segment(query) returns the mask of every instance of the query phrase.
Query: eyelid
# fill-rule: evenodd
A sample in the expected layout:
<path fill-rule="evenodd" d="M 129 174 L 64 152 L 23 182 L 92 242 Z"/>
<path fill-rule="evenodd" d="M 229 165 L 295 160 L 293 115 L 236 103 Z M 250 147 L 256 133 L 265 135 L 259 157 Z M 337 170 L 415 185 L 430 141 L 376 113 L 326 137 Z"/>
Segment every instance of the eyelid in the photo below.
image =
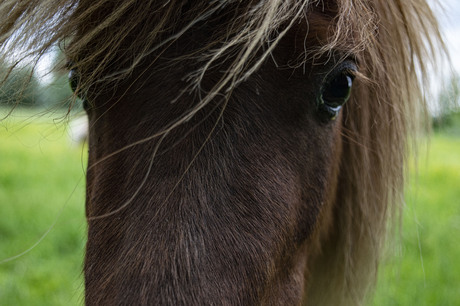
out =
<path fill-rule="evenodd" d="M 328 72 L 323 81 L 323 87 L 325 83 L 326 84 L 338 75 L 344 72 L 344 71 L 348 73 L 353 79 L 355 78 L 358 72 L 358 67 L 354 60 L 346 60 L 334 66 L 332 70 Z"/>

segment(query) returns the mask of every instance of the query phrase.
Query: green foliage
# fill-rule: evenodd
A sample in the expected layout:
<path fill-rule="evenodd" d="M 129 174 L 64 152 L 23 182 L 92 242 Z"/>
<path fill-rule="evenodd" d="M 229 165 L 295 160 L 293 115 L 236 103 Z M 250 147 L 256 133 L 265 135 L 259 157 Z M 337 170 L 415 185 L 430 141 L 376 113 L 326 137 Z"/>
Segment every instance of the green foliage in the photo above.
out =
<path fill-rule="evenodd" d="M 433 117 L 433 128 L 438 131 L 448 128 L 447 129 L 455 125 L 455 121 L 460 117 L 460 78 L 458 74 L 453 74 L 450 79 L 447 85 L 440 93 L 438 99 L 439 109 L 439 113 Z"/>
<path fill-rule="evenodd" d="M 63 70 L 50 72 L 46 78 L 50 78 L 50 81 L 40 80 L 30 66 L 22 67 L 17 67 L 10 72 L 9 76 L 5 80 L 5 77 L 8 73 L 7 65 L 0 63 L 0 106 L 12 106 L 16 105 L 22 107 L 32 107 L 49 109 L 68 108 L 72 103 L 77 102 L 73 98 L 68 82 L 67 72 Z M 62 52 L 58 52 L 55 57 L 55 61 L 62 61 Z"/>
<path fill-rule="evenodd" d="M 41 90 L 39 93 L 39 97 L 46 109 L 69 109 L 69 107 L 81 109 L 81 101 L 77 100 L 75 101 L 72 96 L 72 92 L 70 88 L 67 74 L 54 74 L 53 80 L 49 84 L 41 85 Z"/>
<path fill-rule="evenodd" d="M 6 105 L 32 106 L 42 106 L 44 101 L 37 93 L 40 91 L 40 84 L 39 82 L 29 67 L 20 67 L 13 70 L 8 78 L 2 83 L 4 77 L 7 72 L 6 68 L 0 65 L 0 76 L 2 77 L 0 80 L 0 105 Z"/>
<path fill-rule="evenodd" d="M 452 137 L 459 138 L 460 136 L 460 110 L 458 111 L 452 112 L 445 116 L 441 124 L 434 122 L 434 129 L 437 133 L 441 133 L 445 135 L 448 135 Z"/>
<path fill-rule="evenodd" d="M 52 76 L 52 81 L 47 84 L 42 84 L 42 90 L 40 94 L 41 99 L 45 101 L 46 108 L 64 108 L 68 109 L 70 105 L 73 108 L 81 109 L 81 101 L 73 99 L 73 94 L 70 88 L 68 76 L 68 72 L 65 68 L 60 70 L 55 70 L 50 73 L 51 78 Z M 54 61 L 53 65 L 59 67 L 66 61 L 64 53 L 60 49 L 56 49 L 54 53 Z"/>

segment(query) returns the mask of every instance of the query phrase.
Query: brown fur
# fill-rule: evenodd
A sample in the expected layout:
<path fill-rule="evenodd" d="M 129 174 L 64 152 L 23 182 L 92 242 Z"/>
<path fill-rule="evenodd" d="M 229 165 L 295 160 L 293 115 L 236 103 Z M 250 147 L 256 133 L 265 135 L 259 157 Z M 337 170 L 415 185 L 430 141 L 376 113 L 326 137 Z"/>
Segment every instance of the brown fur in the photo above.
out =
<path fill-rule="evenodd" d="M 16 46 L 37 58 L 58 41 L 82 76 L 77 93 L 86 96 L 92 106 L 88 112 L 91 126 L 87 192 L 88 240 L 85 268 L 86 304 L 263 304 L 358 305 L 363 303 L 374 282 L 387 222 L 398 209 L 401 200 L 407 137 L 416 131 L 423 116 L 424 102 L 417 70 L 425 75 L 425 61 L 432 59 L 440 40 L 436 22 L 427 4 L 421 0 L 368 0 L 307 1 L 283 0 L 251 1 L 151 1 L 59 0 L 5 0 L 0 6 L 0 40 L 2 52 Z M 352 58 L 360 67 L 351 98 L 336 121 L 327 123 L 317 120 L 315 102 L 324 76 L 343 60 Z"/>

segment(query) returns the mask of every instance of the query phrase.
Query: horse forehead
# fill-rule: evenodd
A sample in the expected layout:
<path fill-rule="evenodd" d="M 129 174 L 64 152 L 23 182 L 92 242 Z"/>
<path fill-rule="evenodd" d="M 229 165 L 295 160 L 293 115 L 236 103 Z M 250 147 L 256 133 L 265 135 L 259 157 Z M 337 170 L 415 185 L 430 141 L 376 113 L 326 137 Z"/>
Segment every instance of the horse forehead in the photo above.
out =
<path fill-rule="evenodd" d="M 297 7 L 304 12 L 299 16 L 295 16 L 295 12 L 293 11 L 292 19 L 297 19 L 291 23 L 291 19 L 264 29 L 272 32 L 276 36 L 283 31 L 286 27 L 290 27 L 283 39 L 280 40 L 280 45 L 289 45 L 292 51 L 293 47 L 300 52 L 307 51 L 308 47 L 312 47 L 323 46 L 329 43 L 329 39 L 334 35 L 337 19 L 341 13 L 338 6 L 339 0 L 325 0 L 321 1 L 309 1 L 314 2 Z M 193 55 L 195 59 L 206 53 L 216 51 L 211 48 L 219 48 L 220 43 L 224 45 L 223 53 L 226 48 L 233 49 L 233 46 L 226 46 L 226 40 L 222 40 L 221 35 L 227 31 L 226 38 L 231 39 L 233 35 L 238 36 L 242 34 L 239 31 L 235 32 L 234 26 L 242 31 L 248 30 L 242 25 L 236 25 L 235 16 L 227 11 L 220 11 L 210 15 L 201 22 L 197 22 L 181 35 L 171 34 L 173 36 L 177 36 L 177 41 L 181 47 L 177 52 L 173 52 L 173 56 L 180 60 L 185 53 L 185 60 L 190 51 L 194 50 Z M 173 26 L 170 26 L 173 32 L 178 30 Z M 270 34 L 267 38 L 267 43 L 270 44 Z M 150 27 L 155 27 L 155 24 L 151 24 Z M 249 7 L 255 4 L 247 4 Z M 294 47 L 293 43 L 299 46 Z M 214 41 L 217 37 L 219 41 Z"/>
<path fill-rule="evenodd" d="M 344 55 L 355 60 L 359 58 L 358 50 L 355 45 L 363 43 L 360 33 L 363 29 L 357 29 L 351 24 L 355 21 L 351 19 L 347 22 L 351 30 L 344 31 L 340 37 L 336 36 L 338 28 L 338 19 L 341 13 L 337 6 L 337 1 L 323 1 L 327 4 L 304 8 L 305 13 L 304 17 L 295 22 L 292 26 L 280 40 L 273 53 L 282 63 L 296 66 L 301 63 L 305 68 L 305 64 L 314 64 L 312 59 L 319 59 L 325 63 L 329 60 L 332 54 L 342 59 Z M 298 61 L 298 63 L 292 61 Z"/>

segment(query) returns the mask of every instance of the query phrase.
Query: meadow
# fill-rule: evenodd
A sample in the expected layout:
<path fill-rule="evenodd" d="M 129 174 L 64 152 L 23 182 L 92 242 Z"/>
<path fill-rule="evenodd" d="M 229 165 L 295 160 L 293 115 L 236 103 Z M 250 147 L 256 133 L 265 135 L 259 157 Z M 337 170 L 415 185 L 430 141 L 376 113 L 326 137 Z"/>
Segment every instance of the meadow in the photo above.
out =
<path fill-rule="evenodd" d="M 49 232 L 40 243 L 24 255 L 10 261 L 0 263 L 0 305 L 77 305 L 82 304 L 83 283 L 81 274 L 84 250 L 86 226 L 84 212 L 84 174 L 86 149 L 72 143 L 69 138 L 63 114 L 47 114 L 39 118 L 32 118 L 28 112 L 15 113 L 0 123 L 0 262 L 21 253 L 37 243 L 48 230 Z"/>
<path fill-rule="evenodd" d="M 86 146 L 71 144 L 65 118 L 60 114 L 49 114 L 38 118 L 26 112 L 19 112 L 0 122 L 0 305 L 82 305 L 83 279 L 81 274 L 86 230 L 84 211 L 84 175 L 86 163 Z M 385 255 L 374 298 L 370 301 L 370 305 L 460 305 L 460 132 L 453 130 L 433 134 L 428 146 L 420 150 L 418 167 L 412 167 L 403 216 L 403 228 L 397 232 Z M 11 258 L 29 249 L 26 253 L 16 258 Z"/>

